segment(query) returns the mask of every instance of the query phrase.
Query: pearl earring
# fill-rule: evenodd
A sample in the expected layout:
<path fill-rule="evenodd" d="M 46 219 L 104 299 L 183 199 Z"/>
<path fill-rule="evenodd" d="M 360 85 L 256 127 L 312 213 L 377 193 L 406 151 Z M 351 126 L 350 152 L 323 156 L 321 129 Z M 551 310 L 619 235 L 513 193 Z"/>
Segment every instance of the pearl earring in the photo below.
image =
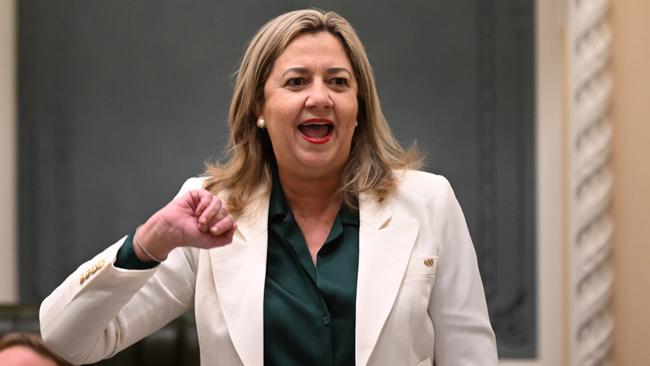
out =
<path fill-rule="evenodd" d="M 263 117 L 259 117 L 256 124 L 258 128 L 263 129 L 265 128 L 265 121 Z"/>

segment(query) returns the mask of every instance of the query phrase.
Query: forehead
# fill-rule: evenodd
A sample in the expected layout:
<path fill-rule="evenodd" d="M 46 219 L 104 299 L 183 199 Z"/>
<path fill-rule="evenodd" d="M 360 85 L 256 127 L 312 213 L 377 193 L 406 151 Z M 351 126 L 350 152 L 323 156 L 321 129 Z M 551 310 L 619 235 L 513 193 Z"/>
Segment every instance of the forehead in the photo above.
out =
<path fill-rule="evenodd" d="M 13 365 L 20 366 L 24 365 L 39 366 L 55 366 L 56 364 L 54 361 L 42 356 L 26 346 L 16 345 L 0 351 L 0 365 Z"/>
<path fill-rule="evenodd" d="M 301 34 L 292 40 L 276 60 L 274 69 L 281 68 L 299 66 L 311 66 L 307 64 L 321 64 L 329 67 L 333 66 L 350 67 L 351 64 L 342 42 L 334 35 L 325 31 L 313 33 L 305 33 Z"/>

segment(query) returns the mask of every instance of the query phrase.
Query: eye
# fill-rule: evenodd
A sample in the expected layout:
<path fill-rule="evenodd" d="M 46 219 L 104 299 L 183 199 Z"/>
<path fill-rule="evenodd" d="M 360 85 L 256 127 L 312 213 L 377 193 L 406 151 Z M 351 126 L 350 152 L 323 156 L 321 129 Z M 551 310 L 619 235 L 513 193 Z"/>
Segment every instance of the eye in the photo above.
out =
<path fill-rule="evenodd" d="M 289 87 L 294 88 L 302 86 L 306 84 L 306 80 L 304 78 L 298 77 L 294 77 L 296 78 L 291 78 L 286 81 L 285 86 Z"/>
<path fill-rule="evenodd" d="M 330 78 L 330 83 L 338 87 L 348 86 L 349 84 L 348 79 L 344 77 L 335 77 L 331 79 Z"/>

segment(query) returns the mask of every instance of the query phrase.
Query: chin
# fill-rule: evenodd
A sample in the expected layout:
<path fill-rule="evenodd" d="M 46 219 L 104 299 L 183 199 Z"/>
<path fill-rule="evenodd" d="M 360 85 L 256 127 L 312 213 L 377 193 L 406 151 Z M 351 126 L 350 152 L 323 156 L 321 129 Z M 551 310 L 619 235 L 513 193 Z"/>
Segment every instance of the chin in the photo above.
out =
<path fill-rule="evenodd" d="M 327 162 L 318 160 L 310 160 L 306 161 L 302 161 L 301 164 L 301 169 L 304 169 L 309 171 L 320 172 L 324 171 L 333 170 L 331 162 Z"/>
<path fill-rule="evenodd" d="M 333 156 L 328 155 L 330 154 L 316 153 L 309 153 L 305 154 L 300 154 L 303 156 L 298 156 L 299 165 L 298 169 L 322 173 L 323 172 L 331 171 L 335 171 L 337 166 L 336 161 Z"/>
<path fill-rule="evenodd" d="M 338 164 L 331 163 L 327 164 L 313 164 L 307 168 L 303 169 L 303 174 L 307 176 L 314 177 L 324 178 L 337 176 L 341 176 L 344 164 Z"/>

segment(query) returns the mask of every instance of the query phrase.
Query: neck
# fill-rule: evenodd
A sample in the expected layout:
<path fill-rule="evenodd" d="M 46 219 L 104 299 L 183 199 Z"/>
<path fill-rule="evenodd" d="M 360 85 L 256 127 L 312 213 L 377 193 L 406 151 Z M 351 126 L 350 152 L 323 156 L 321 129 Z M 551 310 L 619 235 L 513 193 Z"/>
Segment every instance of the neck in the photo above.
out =
<path fill-rule="evenodd" d="M 309 178 L 299 178 L 279 171 L 279 178 L 288 204 L 296 216 L 309 217 L 319 216 L 331 211 L 337 212 L 343 200 L 343 194 L 339 192 L 340 182 L 340 178 L 337 174 L 331 177 Z"/>

